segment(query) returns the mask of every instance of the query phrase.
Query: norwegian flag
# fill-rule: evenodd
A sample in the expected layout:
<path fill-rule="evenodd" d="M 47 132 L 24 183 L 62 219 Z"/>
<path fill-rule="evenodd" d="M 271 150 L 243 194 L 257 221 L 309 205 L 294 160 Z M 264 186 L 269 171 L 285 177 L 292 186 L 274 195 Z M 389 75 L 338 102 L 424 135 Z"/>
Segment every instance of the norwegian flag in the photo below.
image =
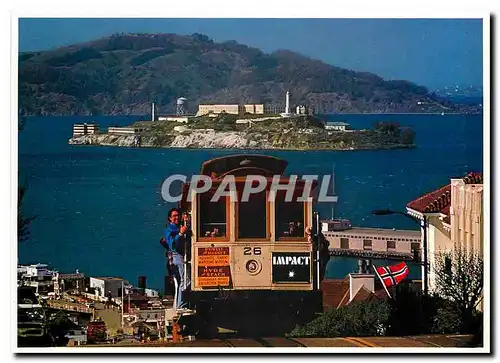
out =
<path fill-rule="evenodd" d="M 409 269 L 405 262 L 400 263 L 392 266 L 382 267 L 374 267 L 377 274 L 380 279 L 383 283 L 384 287 L 387 288 L 399 284 L 409 273 Z"/>

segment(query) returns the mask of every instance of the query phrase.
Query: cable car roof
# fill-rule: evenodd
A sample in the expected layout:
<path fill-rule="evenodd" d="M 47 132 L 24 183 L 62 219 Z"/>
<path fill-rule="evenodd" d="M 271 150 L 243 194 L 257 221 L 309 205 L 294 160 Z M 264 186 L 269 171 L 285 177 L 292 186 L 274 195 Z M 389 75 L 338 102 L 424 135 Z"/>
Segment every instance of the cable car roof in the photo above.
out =
<path fill-rule="evenodd" d="M 270 156 L 264 155 L 240 154 L 238 155 L 233 155 L 216 158 L 207 161 L 202 164 L 201 174 L 209 176 L 213 178 L 219 178 L 225 175 L 230 174 L 248 175 L 254 173 L 267 176 L 278 175 L 283 175 L 284 172 L 288 164 L 285 160 Z"/>

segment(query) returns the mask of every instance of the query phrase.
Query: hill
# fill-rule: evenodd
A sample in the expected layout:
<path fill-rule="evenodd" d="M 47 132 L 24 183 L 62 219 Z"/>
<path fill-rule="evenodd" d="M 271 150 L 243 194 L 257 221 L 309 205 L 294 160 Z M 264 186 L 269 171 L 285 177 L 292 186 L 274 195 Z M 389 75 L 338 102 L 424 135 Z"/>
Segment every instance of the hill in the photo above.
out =
<path fill-rule="evenodd" d="M 233 41 L 218 43 L 201 34 L 186 36 L 171 34 L 117 34 L 97 40 L 59 48 L 54 50 L 19 54 L 19 111 L 21 115 L 90 115 L 149 114 L 150 102 L 155 102 L 162 113 L 174 112 L 176 99 L 181 96 L 189 98 L 190 112 L 195 112 L 198 103 L 263 103 L 275 109 L 284 108 L 284 93 L 290 89 L 292 104 L 308 104 L 320 113 L 329 112 L 355 113 L 420 112 L 474 112 L 469 106 L 455 105 L 436 96 L 423 87 L 404 81 L 386 81 L 374 74 L 338 68 L 290 51 L 282 50 L 269 54 Z"/>

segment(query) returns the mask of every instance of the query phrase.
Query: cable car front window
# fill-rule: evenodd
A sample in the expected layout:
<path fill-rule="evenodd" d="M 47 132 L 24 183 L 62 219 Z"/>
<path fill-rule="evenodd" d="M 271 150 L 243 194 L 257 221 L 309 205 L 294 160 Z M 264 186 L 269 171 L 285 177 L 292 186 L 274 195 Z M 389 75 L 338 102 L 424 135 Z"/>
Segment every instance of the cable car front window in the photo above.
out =
<path fill-rule="evenodd" d="M 238 239 L 267 239 L 268 222 L 267 211 L 268 205 L 267 196 L 265 192 L 251 195 L 248 201 L 244 202 L 238 202 L 237 208 L 238 214 L 237 212 L 238 224 L 237 233 Z"/>
<path fill-rule="evenodd" d="M 222 238 L 226 237 L 227 227 L 227 200 L 225 197 L 216 202 L 211 202 L 212 194 L 206 193 L 199 196 L 199 213 L 198 234 L 200 238 L 205 238 L 209 239 L 216 238 Z"/>

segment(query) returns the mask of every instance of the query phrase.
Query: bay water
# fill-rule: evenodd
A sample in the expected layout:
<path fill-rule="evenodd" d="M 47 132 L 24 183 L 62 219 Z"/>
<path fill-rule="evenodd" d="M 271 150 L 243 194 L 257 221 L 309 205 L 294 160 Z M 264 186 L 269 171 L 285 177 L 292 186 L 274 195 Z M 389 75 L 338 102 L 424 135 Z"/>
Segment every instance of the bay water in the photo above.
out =
<path fill-rule="evenodd" d="M 354 226 L 408 229 L 418 230 L 418 225 L 399 215 L 373 216 L 371 210 L 386 208 L 403 211 L 407 203 L 419 196 L 449 183 L 450 178 L 464 176 L 468 171 L 483 172 L 483 120 L 482 115 L 329 115 L 328 120 L 348 122 L 355 129 L 369 128 L 377 121 L 392 121 L 414 128 L 417 148 L 394 150 L 327 151 L 277 151 L 158 149 L 85 146 L 68 146 L 74 123 L 96 121 L 103 130 L 113 125 L 125 126 L 146 116 L 107 117 L 27 117 L 24 130 L 19 133 L 19 176 L 28 183 L 27 195 L 22 207 L 25 215 L 37 217 L 30 225 L 31 237 L 18 245 L 18 263 L 25 264 L 43 262 L 62 272 L 79 271 L 91 276 L 122 276 L 135 285 L 139 275 L 147 276 L 147 286 L 162 290 L 165 269 L 163 249 L 158 242 L 162 235 L 168 210 L 174 206 L 161 198 L 161 186 L 165 178 L 173 174 L 193 175 L 199 173 L 202 162 L 215 157 L 239 153 L 259 153 L 284 158 L 289 164 L 285 174 L 330 174 L 335 164 L 336 194 L 340 197 L 335 209 L 335 216 L 350 219 Z M 356 269 L 356 259 L 332 258 L 327 269 L 327 278 L 342 278 Z M 321 202 L 315 206 L 322 218 L 331 218 L 331 204 Z M 410 277 L 417 278 L 421 275 L 416 265 L 410 265 Z M 379 260 L 379 264 L 395 262 Z"/>

